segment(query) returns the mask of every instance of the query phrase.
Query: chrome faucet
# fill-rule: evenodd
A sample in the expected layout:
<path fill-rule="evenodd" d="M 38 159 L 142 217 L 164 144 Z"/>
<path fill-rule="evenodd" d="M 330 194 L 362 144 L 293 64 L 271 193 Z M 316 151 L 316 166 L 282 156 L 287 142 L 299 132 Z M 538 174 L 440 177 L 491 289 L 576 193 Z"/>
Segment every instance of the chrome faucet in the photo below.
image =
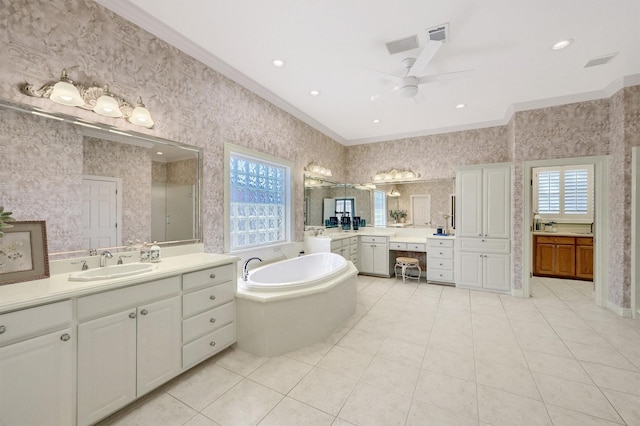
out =
<path fill-rule="evenodd" d="M 246 261 L 245 262 L 243 266 L 243 270 L 242 277 L 243 281 L 247 281 L 248 279 L 248 272 L 249 274 L 248 268 L 248 264 L 253 260 L 257 260 L 261 262 L 263 260 L 258 257 L 253 257 L 251 258 L 250 258 Z"/>
<path fill-rule="evenodd" d="M 113 256 L 111 252 L 107 250 L 104 251 L 100 253 L 100 267 L 105 267 L 106 265 L 106 259 L 110 259 L 114 257 Z"/>

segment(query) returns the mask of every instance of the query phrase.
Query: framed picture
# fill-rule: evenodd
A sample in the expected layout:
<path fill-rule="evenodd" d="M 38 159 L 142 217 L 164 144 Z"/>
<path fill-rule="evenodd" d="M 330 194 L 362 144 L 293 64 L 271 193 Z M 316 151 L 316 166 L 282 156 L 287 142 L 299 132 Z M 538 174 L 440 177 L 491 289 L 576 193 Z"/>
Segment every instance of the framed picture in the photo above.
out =
<path fill-rule="evenodd" d="M 50 276 L 45 221 L 17 221 L 12 223 L 12 228 L 3 229 L 4 236 L 0 237 L 0 285 L 10 284 L 20 282 L 46 278 Z"/>

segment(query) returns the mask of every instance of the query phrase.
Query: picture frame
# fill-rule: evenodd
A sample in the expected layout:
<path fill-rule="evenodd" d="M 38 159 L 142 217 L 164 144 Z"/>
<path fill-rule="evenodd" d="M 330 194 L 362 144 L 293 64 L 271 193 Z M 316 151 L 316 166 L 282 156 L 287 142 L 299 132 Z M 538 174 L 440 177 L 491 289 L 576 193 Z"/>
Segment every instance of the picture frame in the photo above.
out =
<path fill-rule="evenodd" d="M 0 237 L 0 285 L 4 285 L 33 280 L 43 279 L 50 277 L 47 239 L 46 234 L 46 221 L 16 221 L 11 223 L 12 227 L 3 229 L 4 236 Z"/>

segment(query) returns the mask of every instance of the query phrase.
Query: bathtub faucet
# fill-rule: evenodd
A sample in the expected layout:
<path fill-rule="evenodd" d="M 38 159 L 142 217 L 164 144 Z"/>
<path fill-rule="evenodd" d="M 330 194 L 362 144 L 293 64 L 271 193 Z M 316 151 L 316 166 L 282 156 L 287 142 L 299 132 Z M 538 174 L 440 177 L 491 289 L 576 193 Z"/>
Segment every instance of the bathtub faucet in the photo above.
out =
<path fill-rule="evenodd" d="M 249 274 L 248 267 L 249 263 L 253 260 L 257 260 L 261 262 L 263 260 L 258 257 L 253 257 L 251 258 L 250 258 L 246 261 L 245 262 L 243 266 L 243 270 L 242 277 L 243 281 L 247 281 L 248 279 L 248 272 Z"/>

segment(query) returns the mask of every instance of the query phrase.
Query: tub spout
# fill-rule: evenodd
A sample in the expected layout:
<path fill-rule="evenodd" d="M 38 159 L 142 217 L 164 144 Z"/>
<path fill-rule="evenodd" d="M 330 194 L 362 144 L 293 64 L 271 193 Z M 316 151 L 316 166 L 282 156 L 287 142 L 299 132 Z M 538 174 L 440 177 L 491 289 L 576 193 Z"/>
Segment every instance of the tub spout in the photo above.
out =
<path fill-rule="evenodd" d="M 253 257 L 251 258 L 250 258 L 246 261 L 245 262 L 243 266 L 243 270 L 242 277 L 243 281 L 247 281 L 248 279 L 248 272 L 249 274 L 248 267 L 249 263 L 253 260 L 257 260 L 261 262 L 263 260 L 258 257 Z"/>

